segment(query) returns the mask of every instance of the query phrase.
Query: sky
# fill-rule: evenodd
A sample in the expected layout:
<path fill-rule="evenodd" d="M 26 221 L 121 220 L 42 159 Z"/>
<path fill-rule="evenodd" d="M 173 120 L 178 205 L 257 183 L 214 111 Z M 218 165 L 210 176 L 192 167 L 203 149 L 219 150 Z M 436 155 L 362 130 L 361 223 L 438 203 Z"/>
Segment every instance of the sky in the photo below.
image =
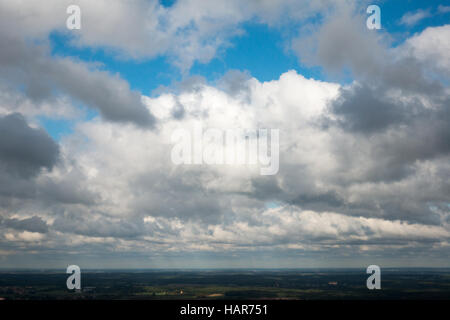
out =
<path fill-rule="evenodd" d="M 346 267 L 363 268 L 373 264 L 383 267 L 450 267 L 450 1 L 265 0 L 87 1 L 88 0 L 0 1 L 0 268 L 63 268 L 74 264 L 84 268 L 271 268 Z M 172 161 L 173 133 L 180 128 L 189 130 L 196 126 L 221 129 L 279 129 L 279 170 L 274 175 L 261 175 L 258 165 L 177 164 Z M 81 29 L 67 29 L 67 7 L 74 4 L 80 7 Z M 368 5 L 380 7 L 381 29 L 369 29 L 366 24 Z"/>

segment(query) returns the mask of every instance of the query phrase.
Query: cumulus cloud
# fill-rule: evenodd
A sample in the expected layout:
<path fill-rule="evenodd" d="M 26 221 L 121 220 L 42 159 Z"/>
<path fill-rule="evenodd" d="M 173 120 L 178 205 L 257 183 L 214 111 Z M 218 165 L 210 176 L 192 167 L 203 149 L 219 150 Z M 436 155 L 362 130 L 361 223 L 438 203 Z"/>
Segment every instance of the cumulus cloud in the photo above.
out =
<path fill-rule="evenodd" d="M 354 28 L 363 21 L 348 8 L 330 19 L 316 31 L 312 48 L 316 58 L 312 60 L 303 47 L 299 47 L 304 39 L 295 40 L 293 46 L 300 58 L 309 63 L 321 65 L 327 73 L 334 73 L 345 69 L 350 70 L 356 80 L 350 86 L 341 87 L 338 98 L 329 103 L 329 113 L 325 115 L 325 121 L 321 124 L 330 131 L 334 125 L 361 137 L 351 136 L 349 144 L 358 143 L 361 151 L 349 157 L 343 154 L 352 151 L 346 148 L 347 140 L 343 136 L 340 145 L 343 153 L 340 157 L 348 161 L 349 167 L 358 166 L 355 162 L 363 160 L 359 155 L 366 153 L 370 155 L 365 172 L 358 170 L 360 178 L 369 181 L 383 181 L 404 179 L 417 169 L 417 162 L 448 155 L 448 149 L 445 142 L 449 134 L 445 129 L 448 110 L 448 90 L 444 88 L 443 84 L 429 76 L 430 68 L 436 68 L 442 61 L 429 59 L 426 64 L 424 59 L 410 50 L 405 49 L 415 36 L 395 50 L 385 47 L 383 39 L 364 28 Z M 439 26 L 423 33 L 440 33 Z M 429 46 L 430 50 L 439 55 L 440 48 Z"/>
<path fill-rule="evenodd" d="M 39 102 L 43 100 L 53 100 L 56 90 L 86 104 L 87 106 L 98 110 L 104 118 L 111 121 L 130 122 L 142 127 L 150 127 L 154 125 L 154 120 L 148 109 L 145 108 L 140 100 L 140 93 L 130 90 L 128 83 L 117 75 L 113 76 L 104 71 L 96 70 L 81 62 L 76 62 L 68 58 L 51 58 L 46 51 L 45 47 L 27 45 L 24 39 L 17 39 L 3 33 L 0 38 L 6 49 L 0 55 L 0 71 L 3 80 L 16 85 L 24 85 L 26 95 L 32 100 Z"/>
<path fill-rule="evenodd" d="M 381 102 L 378 96 L 357 87 L 367 108 L 374 108 L 372 117 L 364 118 L 360 111 L 351 105 L 339 84 L 311 80 L 291 70 L 272 82 L 260 82 L 254 78 L 238 77 L 241 90 L 219 89 L 205 83 L 174 93 L 168 92 L 152 98 L 144 97 L 142 102 L 152 106 L 159 125 L 158 131 L 143 131 L 136 127 L 124 127 L 119 123 L 109 123 L 96 120 L 78 124 L 73 135 L 60 143 L 67 168 L 54 171 L 38 179 L 38 196 L 33 203 L 40 201 L 40 211 L 45 209 L 49 232 L 41 241 L 53 241 L 65 234 L 74 239 L 97 246 L 103 245 L 113 252 L 120 249 L 141 252 L 151 242 L 153 252 L 203 251 L 212 253 L 280 247 L 284 250 L 326 250 L 329 245 L 376 248 L 387 245 L 410 246 L 412 242 L 440 243 L 448 238 L 448 180 L 448 126 L 442 108 L 425 109 L 420 105 L 416 121 L 406 105 L 396 99 Z M 189 128 L 200 121 L 205 128 L 254 127 L 280 128 L 280 171 L 276 176 L 260 177 L 258 169 L 247 166 L 176 166 L 170 161 L 171 133 L 177 128 Z M 382 103 L 387 103 L 382 117 L 376 118 Z M 174 116 L 174 111 L 183 106 L 184 117 Z M 5 230 L 11 240 L 17 241 L 21 237 Z M 276 203 L 276 209 L 267 210 L 268 202 Z M 324 116 L 332 120 L 324 126 Z M 399 112 L 394 118 L 391 112 Z"/>
<path fill-rule="evenodd" d="M 117 218 L 126 215 L 132 217 L 152 216 L 214 223 L 237 216 L 253 208 L 264 208 L 266 200 L 322 211 L 333 211 L 346 214 L 434 223 L 436 216 L 428 207 L 434 197 L 437 206 L 445 199 L 445 195 L 438 201 L 436 192 L 447 183 L 435 175 L 429 176 L 424 173 L 430 165 L 445 170 L 440 159 L 449 155 L 445 145 L 446 133 L 435 133 L 436 142 L 424 144 L 420 142 L 427 136 L 411 124 L 409 118 L 392 122 L 389 126 L 383 123 L 377 124 L 375 137 L 354 135 L 354 131 L 359 129 L 331 123 L 327 131 L 323 129 L 322 116 L 328 112 L 327 106 L 339 95 L 339 85 L 309 80 L 293 72 L 288 72 L 275 81 L 262 83 L 253 78 L 246 80 L 247 96 L 229 94 L 208 85 L 176 95 L 170 93 L 143 100 L 153 106 L 161 126 L 158 133 L 140 131 L 135 129 L 121 130 L 120 126 L 98 122 L 85 123 L 78 127 L 79 139 L 89 141 L 89 145 L 80 148 L 75 139 L 65 141 L 64 147 L 68 154 L 75 155 L 78 163 L 88 177 L 91 188 L 99 192 L 98 211 Z M 170 134 L 179 126 L 188 128 L 201 117 L 204 128 L 236 126 L 236 120 L 241 128 L 257 127 L 282 128 L 280 174 L 273 177 L 263 178 L 252 168 L 217 166 L 173 166 L 170 161 Z M 409 194 L 415 184 L 433 182 L 434 187 L 419 200 Z M 437 110 L 435 115 L 423 116 L 422 121 L 436 121 L 432 127 L 438 131 L 438 119 L 442 119 Z M 370 192 L 378 189 L 380 183 L 387 190 L 379 194 L 376 202 L 369 201 Z M 182 119 L 173 116 L 171 109 L 182 105 L 186 113 Z M 392 198 L 390 188 L 394 189 L 398 199 Z M 365 119 L 356 118 L 351 120 L 355 124 Z M 351 119 L 344 112 L 345 122 Z M 410 202 L 409 207 L 402 207 L 405 202 Z M 445 130 L 445 120 L 440 127 Z M 426 163 L 436 158 L 436 162 Z"/>
<path fill-rule="evenodd" d="M 418 59 L 424 63 L 429 64 L 437 70 L 443 71 L 444 75 L 448 75 L 450 68 L 450 58 L 448 54 L 450 47 L 450 25 L 443 25 L 445 26 L 434 27 L 430 27 L 408 39 L 405 44 L 405 50 L 410 52 Z"/>

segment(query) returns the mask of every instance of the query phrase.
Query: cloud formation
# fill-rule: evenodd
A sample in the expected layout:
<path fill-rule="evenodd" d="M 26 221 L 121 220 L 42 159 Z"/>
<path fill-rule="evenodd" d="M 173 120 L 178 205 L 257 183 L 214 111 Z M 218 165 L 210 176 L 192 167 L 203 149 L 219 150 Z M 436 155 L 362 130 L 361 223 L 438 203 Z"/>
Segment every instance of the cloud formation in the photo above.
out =
<path fill-rule="evenodd" d="M 414 12 L 409 12 L 402 16 L 401 21 L 400 19 L 400 24 L 405 24 L 403 25 L 411 26 L 416 24 L 420 21 L 427 18 L 431 17 L 431 15 L 430 10 L 424 10 L 420 9 Z"/>
<path fill-rule="evenodd" d="M 142 127 L 150 127 L 154 126 L 154 120 L 148 109 L 143 106 L 138 92 L 130 90 L 128 83 L 117 75 L 113 76 L 104 71 L 97 70 L 84 63 L 67 58 L 51 58 L 47 52 L 47 47 L 33 46 L 27 45 L 24 39 L 18 39 L 6 34 L 1 34 L 0 38 L 6 49 L 0 53 L 0 72 L 2 76 L 2 80 L 15 85 L 20 84 L 25 86 L 25 93 L 28 98 L 38 103 L 44 100 L 53 100 L 55 95 L 65 94 L 76 100 L 80 101 L 90 107 L 99 111 L 104 118 L 111 121 L 124 122 L 129 122 Z"/>
<path fill-rule="evenodd" d="M 64 27 L 65 4 L 62 0 L 44 9 L 32 0 L 25 5 L 37 15 L 19 15 L 21 7 L 7 1 L 1 3 L 1 26 L 18 19 L 12 35 L 1 29 L 0 77 L 0 263 L 12 267 L 20 261 L 46 262 L 80 259 L 92 266 L 99 257 L 118 267 L 123 256 L 142 267 L 168 265 L 173 261 L 189 261 L 194 267 L 196 259 L 231 263 L 251 257 L 260 265 L 266 265 L 268 256 L 280 258 L 269 266 L 295 266 L 302 261 L 315 262 L 326 256 L 328 265 L 348 259 L 352 262 L 375 258 L 402 261 L 419 250 L 424 253 L 423 264 L 439 262 L 449 253 L 450 223 L 450 100 L 448 84 L 448 25 L 427 28 L 395 47 L 390 47 L 385 34 L 367 30 L 352 1 L 344 2 L 323 1 L 305 2 L 294 1 L 222 2 L 189 0 L 166 7 L 155 1 L 135 1 L 129 7 L 118 1 L 80 2 L 84 18 L 82 30 L 72 40 L 74 45 L 93 48 L 110 48 L 115 58 L 150 59 L 164 53 L 186 73 L 195 61 L 207 62 L 236 35 L 245 21 L 255 21 L 277 28 L 286 17 L 302 23 L 317 12 L 326 17 L 301 30 L 289 43 L 301 62 L 309 66 L 319 66 L 328 80 L 309 79 L 293 69 L 270 81 L 260 81 L 246 71 L 232 70 L 213 83 L 199 77 L 186 77 L 177 85 L 161 89 L 150 97 L 131 89 L 126 79 L 108 72 L 94 63 L 51 55 L 47 35 Z M 280 170 L 275 176 L 260 176 L 258 165 L 176 165 L 171 162 L 171 134 L 178 128 L 189 130 L 200 123 L 205 128 L 272 128 L 280 130 Z M 39 125 L 38 117 L 53 112 L 60 117 L 76 119 L 72 132 L 56 142 Z M 99 112 L 100 116 L 87 119 L 76 118 L 78 102 Z M 342 74 L 351 76 L 351 81 L 338 82 Z M 311 37 L 302 33 L 307 29 L 314 32 Z"/>

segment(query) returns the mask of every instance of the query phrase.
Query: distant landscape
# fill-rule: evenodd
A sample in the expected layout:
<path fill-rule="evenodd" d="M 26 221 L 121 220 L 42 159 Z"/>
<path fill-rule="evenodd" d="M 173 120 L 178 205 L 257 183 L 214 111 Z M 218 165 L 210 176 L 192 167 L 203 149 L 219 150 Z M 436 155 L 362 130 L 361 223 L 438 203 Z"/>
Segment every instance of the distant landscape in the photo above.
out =
<path fill-rule="evenodd" d="M 83 299 L 94 300 L 117 299 L 145 300 L 154 299 L 196 299 L 205 300 L 228 299 L 270 299 L 313 300 L 400 299 L 440 299 L 450 299 L 450 269 L 383 269 L 381 279 L 381 290 L 368 290 L 366 286 L 367 275 L 364 269 L 312 269 L 290 270 L 239 270 L 83 270 L 81 278 L 81 290 L 67 290 L 65 281 L 69 275 L 59 270 L 0 270 L 0 300 L 62 300 Z"/>

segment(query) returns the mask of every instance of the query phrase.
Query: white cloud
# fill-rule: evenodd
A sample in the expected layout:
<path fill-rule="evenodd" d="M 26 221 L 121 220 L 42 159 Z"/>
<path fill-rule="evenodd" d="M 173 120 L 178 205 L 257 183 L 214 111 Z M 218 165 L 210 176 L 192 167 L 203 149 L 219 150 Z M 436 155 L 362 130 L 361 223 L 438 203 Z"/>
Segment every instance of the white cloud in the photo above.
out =
<path fill-rule="evenodd" d="M 450 55 L 448 54 L 450 51 L 450 24 L 438 27 L 429 27 L 420 33 L 415 35 L 407 40 L 405 44 L 406 49 L 410 49 L 413 55 L 425 63 L 432 64 L 438 69 L 443 69 L 447 71 L 447 74 L 450 70 Z"/>
<path fill-rule="evenodd" d="M 431 17 L 431 14 L 429 10 L 424 10 L 420 9 L 418 10 L 413 12 L 409 12 L 402 16 L 400 23 L 408 26 L 412 26 L 416 24 L 420 21 L 426 18 Z"/>
<path fill-rule="evenodd" d="M 109 250 L 121 250 L 161 252 L 199 251 L 218 252 L 225 250 L 238 251 L 243 248 L 253 250 L 257 247 L 314 250 L 326 250 L 331 243 L 343 248 L 349 245 L 371 244 L 365 250 L 396 244 L 403 246 L 426 239 L 436 243 L 449 238 L 448 212 L 437 210 L 432 216 L 426 207 L 447 200 L 442 193 L 446 182 L 441 172 L 449 169 L 445 158 L 416 163 L 416 169 L 411 175 L 399 180 L 368 181 L 364 176 L 375 170 L 390 170 L 381 162 L 382 158 L 371 155 L 379 141 L 374 137 L 368 140 L 336 128 L 325 129 L 320 125 L 322 117 L 328 114 L 328 102 L 338 95 L 339 85 L 305 78 L 293 71 L 288 71 L 277 80 L 262 82 L 250 77 L 243 85 L 244 91 L 234 95 L 206 84 L 178 93 L 165 93 L 153 98 L 143 97 L 144 104 L 155 109 L 158 124 L 155 131 L 147 131 L 128 125 L 104 122 L 98 119 L 78 124 L 73 135 L 62 140 L 62 148 L 67 164 L 75 164 L 82 179 L 75 180 L 97 196 L 94 204 L 84 205 L 53 204 L 54 213 L 48 215 L 54 220 L 48 238 L 56 237 L 55 230 L 81 238 L 68 246 L 75 246 L 81 243 L 100 243 L 98 239 L 104 238 Z M 244 166 L 176 166 L 170 162 L 171 143 L 170 136 L 175 128 L 191 126 L 201 118 L 204 127 L 233 128 L 248 128 L 261 127 L 281 129 L 280 173 L 265 180 L 258 171 Z M 65 175 L 69 167 L 46 175 L 57 181 Z M 181 118 L 173 118 L 171 110 L 182 105 L 185 115 Z M 273 200 L 280 204 L 276 209 L 266 209 L 266 202 Z M 441 217 L 436 226 L 428 223 L 437 216 Z M 147 242 L 155 243 L 150 250 Z M 387 138 L 392 141 L 391 132 Z"/>
<path fill-rule="evenodd" d="M 37 232 L 22 231 L 24 232 L 16 233 L 7 233 L 4 235 L 7 241 L 17 241 L 34 242 L 43 240 L 45 237 L 45 235 Z"/>
<path fill-rule="evenodd" d="M 450 6 L 439 5 L 438 8 L 438 12 L 444 14 L 450 12 Z"/>

